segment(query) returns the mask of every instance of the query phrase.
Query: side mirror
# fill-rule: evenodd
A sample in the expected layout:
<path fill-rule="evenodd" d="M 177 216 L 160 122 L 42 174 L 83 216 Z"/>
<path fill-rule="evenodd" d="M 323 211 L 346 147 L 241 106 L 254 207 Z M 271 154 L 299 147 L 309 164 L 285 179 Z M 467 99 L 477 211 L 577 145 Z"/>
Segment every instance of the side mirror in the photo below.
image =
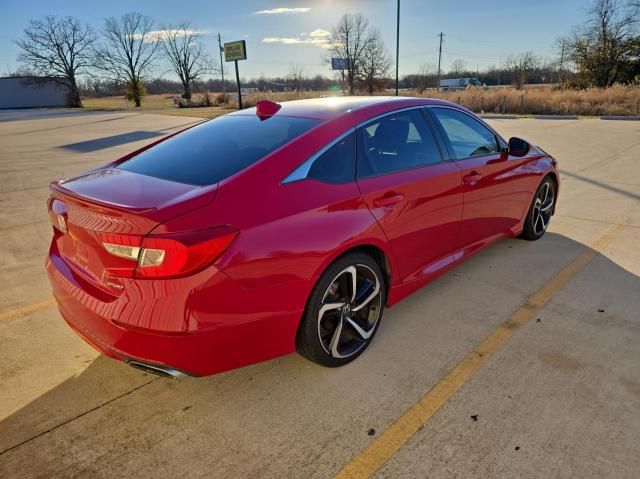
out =
<path fill-rule="evenodd" d="M 531 146 L 528 142 L 520 138 L 513 137 L 509 139 L 508 150 L 508 154 L 514 156 L 518 157 L 522 157 L 526 155 L 530 150 Z"/>

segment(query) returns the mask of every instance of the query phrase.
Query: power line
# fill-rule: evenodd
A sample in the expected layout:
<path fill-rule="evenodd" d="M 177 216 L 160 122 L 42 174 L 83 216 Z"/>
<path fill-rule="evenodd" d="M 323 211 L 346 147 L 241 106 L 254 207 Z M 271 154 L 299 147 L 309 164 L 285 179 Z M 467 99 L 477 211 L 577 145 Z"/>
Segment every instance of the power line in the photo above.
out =
<path fill-rule="evenodd" d="M 474 54 L 476 53 L 471 53 L 459 50 L 452 50 L 447 48 L 444 52 L 453 55 L 467 57 L 475 58 L 483 60 L 489 60 L 493 61 L 498 60 L 498 58 L 489 56 Z"/>
<path fill-rule="evenodd" d="M 516 39 L 511 39 L 511 37 L 508 41 L 498 41 L 494 42 L 483 40 L 478 40 L 476 37 L 471 40 L 458 40 L 454 37 L 448 36 L 448 42 L 467 45 L 472 42 L 475 45 L 483 45 L 492 47 L 496 46 L 504 48 L 505 44 L 507 44 L 511 46 L 516 45 L 529 46 L 531 43 L 527 41 L 519 41 Z"/>

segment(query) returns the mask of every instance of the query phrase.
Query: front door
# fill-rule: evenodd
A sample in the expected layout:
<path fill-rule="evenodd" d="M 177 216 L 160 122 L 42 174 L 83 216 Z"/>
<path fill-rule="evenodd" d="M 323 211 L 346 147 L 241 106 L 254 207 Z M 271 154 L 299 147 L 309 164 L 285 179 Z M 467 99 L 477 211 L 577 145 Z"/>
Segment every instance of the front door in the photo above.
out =
<path fill-rule="evenodd" d="M 454 162 L 444 160 L 421 109 L 412 109 L 388 115 L 370 122 L 358 129 L 358 144 L 357 183 L 369 208 L 385 232 L 395 256 L 402 282 L 417 279 L 435 272 L 453 261 L 451 254 L 458 241 L 462 206 L 461 172 Z"/>
<path fill-rule="evenodd" d="M 502 150 L 504 146 L 499 138 L 485 125 L 467 113 L 452 108 L 440 107 L 428 108 L 440 126 L 455 162 L 461 170 L 464 190 L 464 207 L 459 245 L 458 249 L 479 247 L 498 235 L 504 234 L 518 225 L 528 205 L 530 194 L 526 171 L 519 169 L 528 160 L 509 156 Z"/>

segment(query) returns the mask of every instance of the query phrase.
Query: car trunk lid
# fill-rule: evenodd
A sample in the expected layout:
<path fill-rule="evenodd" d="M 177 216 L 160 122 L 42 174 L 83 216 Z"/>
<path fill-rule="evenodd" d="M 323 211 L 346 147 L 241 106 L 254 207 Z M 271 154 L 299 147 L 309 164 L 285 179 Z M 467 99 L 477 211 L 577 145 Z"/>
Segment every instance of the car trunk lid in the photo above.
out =
<path fill-rule="evenodd" d="M 113 168 L 105 168 L 85 175 L 51 184 L 52 193 L 49 202 L 49 213 L 54 228 L 54 245 L 58 254 L 73 270 L 95 285 L 113 293 L 123 290 L 122 281 L 106 274 L 108 269 L 130 267 L 130 260 L 114 256 L 104 249 L 104 235 L 131 235 L 132 240 L 138 241 L 163 222 L 209 203 L 215 198 L 217 185 L 204 187 L 180 183 Z"/>

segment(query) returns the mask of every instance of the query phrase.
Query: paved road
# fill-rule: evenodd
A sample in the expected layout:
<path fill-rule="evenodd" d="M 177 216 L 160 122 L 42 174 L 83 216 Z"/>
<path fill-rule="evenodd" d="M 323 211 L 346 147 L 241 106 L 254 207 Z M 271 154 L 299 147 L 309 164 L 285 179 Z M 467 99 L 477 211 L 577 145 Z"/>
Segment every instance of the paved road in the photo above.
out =
<path fill-rule="evenodd" d="M 127 113 L 59 114 L 49 111 L 0 117 L 0 338 L 0 477 L 331 477 L 340 472 L 375 471 L 375 477 L 639 477 L 640 463 L 640 123 L 591 120 L 491 120 L 507 136 L 525 136 L 554 154 L 559 160 L 563 178 L 558 211 L 545 238 L 535 243 L 509 239 L 498 243 L 387 312 L 374 343 L 358 361 L 338 370 L 324 369 L 294 355 L 212 377 L 179 381 L 156 378 L 100 356 L 73 334 L 56 313 L 42 269 L 50 232 L 45 209 L 48 181 L 100 164 L 195 120 L 189 118 Z"/>

